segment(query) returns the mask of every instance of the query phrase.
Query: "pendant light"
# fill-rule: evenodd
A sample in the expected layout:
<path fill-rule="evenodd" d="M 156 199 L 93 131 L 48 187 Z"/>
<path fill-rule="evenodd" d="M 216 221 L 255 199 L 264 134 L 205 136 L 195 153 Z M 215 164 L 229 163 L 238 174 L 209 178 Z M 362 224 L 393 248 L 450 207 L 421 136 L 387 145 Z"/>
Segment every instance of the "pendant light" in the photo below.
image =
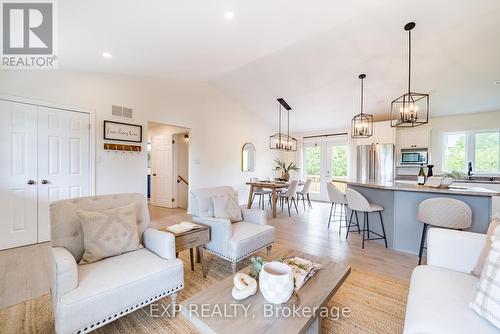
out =
<path fill-rule="evenodd" d="M 411 91 L 411 32 L 415 25 L 414 21 L 405 25 L 404 30 L 408 32 L 409 39 L 408 46 L 408 92 L 391 102 L 391 127 L 413 127 L 429 123 L 428 122 L 429 114 L 429 94 L 417 93 Z"/>
<path fill-rule="evenodd" d="M 279 103 L 279 126 L 278 133 L 274 134 L 275 135 L 270 136 L 270 149 L 280 150 L 285 151 L 297 151 L 297 139 L 290 136 L 290 124 L 289 113 L 291 108 L 286 101 L 282 98 L 278 98 L 277 100 Z M 282 133 L 282 106 L 286 110 L 287 114 L 287 128 L 286 133 Z"/>
<path fill-rule="evenodd" d="M 364 80 L 367 76 L 364 74 L 360 74 L 359 77 L 361 81 L 361 102 L 360 113 L 353 117 L 351 124 L 351 138 L 367 138 L 372 136 L 373 132 L 373 115 L 363 113 L 364 93 Z"/>

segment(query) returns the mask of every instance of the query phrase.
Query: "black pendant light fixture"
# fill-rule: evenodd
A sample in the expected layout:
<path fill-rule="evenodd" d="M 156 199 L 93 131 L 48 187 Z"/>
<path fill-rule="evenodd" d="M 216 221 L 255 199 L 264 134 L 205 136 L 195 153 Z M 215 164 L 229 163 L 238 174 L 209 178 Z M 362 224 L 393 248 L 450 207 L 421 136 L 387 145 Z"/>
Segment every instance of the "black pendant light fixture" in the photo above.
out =
<path fill-rule="evenodd" d="M 428 122 L 429 116 L 429 94 L 417 93 L 411 91 L 411 32 L 415 25 L 414 21 L 405 25 L 404 30 L 408 32 L 409 39 L 408 48 L 408 92 L 391 102 L 391 127 L 413 127 L 429 123 Z"/>
<path fill-rule="evenodd" d="M 363 114 L 364 95 L 364 80 L 366 77 L 365 73 L 358 76 L 361 81 L 361 101 L 360 114 L 355 115 L 351 122 L 351 138 L 367 138 L 372 136 L 373 132 L 373 115 L 364 113 Z"/>
<path fill-rule="evenodd" d="M 279 103 L 279 126 L 278 133 L 274 134 L 275 135 L 270 136 L 270 140 L 269 144 L 270 149 L 273 149 L 285 151 L 297 151 L 297 139 L 290 136 L 290 122 L 289 113 L 291 108 L 286 101 L 282 98 L 278 98 L 277 100 Z M 287 115 L 287 128 L 286 133 L 282 132 L 282 107 L 286 109 Z"/>

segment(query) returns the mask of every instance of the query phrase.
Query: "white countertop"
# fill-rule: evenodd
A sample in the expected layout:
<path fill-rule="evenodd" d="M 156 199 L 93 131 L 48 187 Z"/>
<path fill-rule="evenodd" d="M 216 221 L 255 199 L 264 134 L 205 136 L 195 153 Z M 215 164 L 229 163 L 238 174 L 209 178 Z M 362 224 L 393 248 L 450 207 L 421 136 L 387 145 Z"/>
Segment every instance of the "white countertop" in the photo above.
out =
<path fill-rule="evenodd" d="M 353 179 L 332 179 L 333 182 L 347 183 L 345 184 L 378 189 L 401 191 L 421 192 L 452 194 L 475 196 L 500 196 L 500 192 L 495 191 L 480 187 L 473 186 L 464 188 L 454 188 L 442 187 L 436 188 L 419 185 L 414 181 L 394 181 L 386 182 L 364 181 Z"/>

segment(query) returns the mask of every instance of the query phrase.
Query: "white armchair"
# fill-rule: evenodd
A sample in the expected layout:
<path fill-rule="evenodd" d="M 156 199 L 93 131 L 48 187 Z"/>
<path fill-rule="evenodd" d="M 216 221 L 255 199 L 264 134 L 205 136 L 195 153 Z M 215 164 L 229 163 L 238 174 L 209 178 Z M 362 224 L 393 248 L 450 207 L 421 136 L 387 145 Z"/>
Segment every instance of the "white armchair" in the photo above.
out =
<path fill-rule="evenodd" d="M 231 262 L 233 273 L 236 272 L 238 262 L 244 258 L 266 247 L 269 254 L 274 240 L 274 227 L 267 224 L 266 214 L 264 210 L 246 209 L 242 209 L 242 213 L 243 221 L 231 223 L 230 219 L 220 218 L 215 218 L 212 202 L 212 197 L 220 195 L 234 194 L 235 190 L 231 187 L 216 187 L 193 190 L 190 193 L 190 212 L 193 216 L 193 221 L 210 226 L 210 230 L 211 240 L 205 246 L 206 250 L 214 254 Z"/>
<path fill-rule="evenodd" d="M 142 194 L 119 194 L 71 199 L 53 202 L 50 206 L 51 246 L 49 254 L 52 266 L 52 284 L 51 289 L 56 333 L 85 333 L 93 330 L 166 296 L 170 295 L 172 310 L 175 306 L 177 292 L 183 288 L 183 262 L 175 257 L 175 239 L 172 234 L 148 228 L 149 224 L 149 212 L 146 200 Z M 78 265 L 84 252 L 83 235 L 82 228 L 76 213 L 77 210 L 100 210 L 124 206 L 135 202 L 137 206 L 137 224 L 140 240 L 145 247 L 137 250 L 84 265 Z"/>
<path fill-rule="evenodd" d="M 486 240 L 486 235 L 482 234 L 437 228 L 430 228 L 428 232 L 428 260 L 427 265 L 416 266 L 412 274 L 408 298 L 404 328 L 404 334 L 438 333 L 465 333 L 499 334 L 498 329 L 474 312 L 469 305 L 476 297 L 479 278 L 471 274 Z"/>

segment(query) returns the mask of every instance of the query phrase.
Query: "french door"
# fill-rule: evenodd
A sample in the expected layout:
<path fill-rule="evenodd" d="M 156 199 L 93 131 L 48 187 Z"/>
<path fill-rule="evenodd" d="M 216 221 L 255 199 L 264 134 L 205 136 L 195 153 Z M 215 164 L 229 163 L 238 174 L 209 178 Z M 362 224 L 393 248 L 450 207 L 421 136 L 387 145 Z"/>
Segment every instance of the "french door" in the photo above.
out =
<path fill-rule="evenodd" d="M 90 195 L 90 121 L 89 114 L 8 101 L 0 100 L 0 212 L 0 249 L 16 247 L 50 240 L 49 217 L 49 202 L 61 199 Z"/>
<path fill-rule="evenodd" d="M 311 199 L 321 201 L 327 201 L 328 197 L 326 184 L 334 178 L 340 178 L 347 177 L 348 163 L 348 149 L 347 138 L 339 138 L 323 140 L 312 142 L 304 142 L 303 147 L 303 168 L 304 178 L 312 179 L 311 192 Z"/>

